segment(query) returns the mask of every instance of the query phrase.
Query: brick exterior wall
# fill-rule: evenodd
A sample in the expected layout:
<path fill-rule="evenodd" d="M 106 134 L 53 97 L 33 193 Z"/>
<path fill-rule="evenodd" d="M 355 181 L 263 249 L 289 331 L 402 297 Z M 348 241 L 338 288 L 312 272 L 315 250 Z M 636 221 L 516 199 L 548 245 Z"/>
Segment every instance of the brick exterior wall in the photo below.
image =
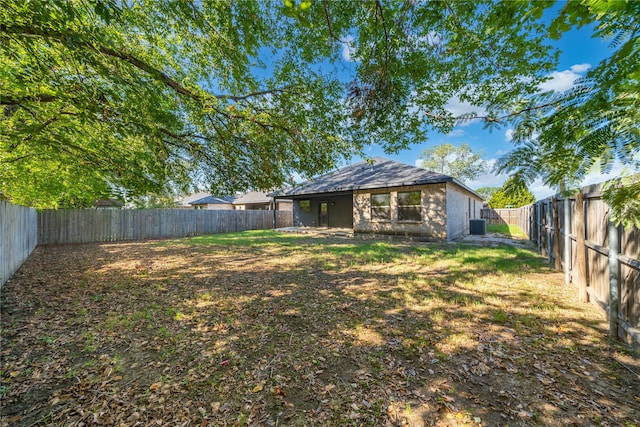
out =
<path fill-rule="evenodd" d="M 353 196 L 353 225 L 355 233 L 400 235 L 418 237 L 430 240 L 447 240 L 446 203 L 446 183 L 377 189 L 371 190 L 355 190 Z M 397 215 L 397 192 L 421 191 L 422 209 L 421 213 L 422 221 L 399 221 Z M 390 193 L 391 215 L 391 220 L 371 220 L 371 194 Z"/>
<path fill-rule="evenodd" d="M 469 233 L 470 219 L 480 218 L 482 203 L 481 199 L 464 189 L 452 183 L 446 183 L 446 197 L 447 239 L 451 240 Z"/>

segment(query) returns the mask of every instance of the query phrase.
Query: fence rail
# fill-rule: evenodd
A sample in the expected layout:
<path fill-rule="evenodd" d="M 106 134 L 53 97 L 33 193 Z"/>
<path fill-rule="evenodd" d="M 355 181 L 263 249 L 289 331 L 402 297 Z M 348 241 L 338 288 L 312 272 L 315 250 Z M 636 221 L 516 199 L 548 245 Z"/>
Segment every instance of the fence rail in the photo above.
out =
<path fill-rule="evenodd" d="M 497 224 L 518 225 L 520 220 L 521 213 L 520 209 L 499 209 L 483 208 L 481 211 L 481 218 L 485 220 L 487 224 Z"/>
<path fill-rule="evenodd" d="M 611 336 L 622 338 L 640 347 L 640 230 L 634 227 L 626 229 L 609 222 L 609 207 L 601 197 L 602 184 L 584 187 L 576 197 L 566 198 L 557 195 L 518 209 L 518 224 L 532 241 L 537 245 L 538 249 L 556 268 L 565 272 L 565 283 L 572 283 L 578 287 L 578 298 L 583 301 L 591 301 L 605 312 L 609 319 Z"/>
<path fill-rule="evenodd" d="M 273 228 L 274 222 L 274 211 L 242 210 L 190 210 L 168 209 L 125 210 L 111 209 L 76 209 L 72 210 L 45 210 L 38 214 L 38 244 L 82 243 L 179 237 Z M 291 226 L 293 222 L 292 212 L 282 211 L 275 211 L 278 228 Z"/>
<path fill-rule="evenodd" d="M 0 286 L 4 285 L 8 279 L 12 276 L 31 253 L 37 244 L 37 213 L 35 209 L 10 204 L 9 202 L 0 201 Z"/>

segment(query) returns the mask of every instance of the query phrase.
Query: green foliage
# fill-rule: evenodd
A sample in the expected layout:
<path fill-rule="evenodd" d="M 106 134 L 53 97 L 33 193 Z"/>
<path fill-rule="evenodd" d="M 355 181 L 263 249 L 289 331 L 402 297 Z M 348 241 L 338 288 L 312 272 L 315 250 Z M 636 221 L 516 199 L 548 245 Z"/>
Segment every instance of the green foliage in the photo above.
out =
<path fill-rule="evenodd" d="M 487 171 L 487 164 L 482 158 L 482 153 L 474 153 L 468 144 L 465 143 L 457 147 L 451 144 L 443 144 L 431 147 L 423 151 L 419 157 L 421 167 L 432 171 L 437 172 L 451 176 L 463 182 L 475 179 L 480 175 Z"/>
<path fill-rule="evenodd" d="M 626 226 L 634 226 L 640 229 L 640 174 L 630 176 L 608 182 L 604 187 L 603 196 L 609 205 L 615 207 L 619 205 L 620 209 L 613 209 L 610 214 L 613 221 L 618 224 L 622 223 Z"/>
<path fill-rule="evenodd" d="M 429 129 L 450 130 L 455 120 L 444 106 L 454 96 L 479 106 L 496 99 L 509 100 L 533 93 L 543 74 L 555 68 L 556 56 L 543 41 L 544 27 L 522 2 L 409 2 L 233 1 L 205 0 L 191 3 L 179 0 L 122 2 L 114 0 L 24 2 L 17 0 L 0 0 L 0 79 L 2 83 L 0 149 L 0 195 L 15 202 L 39 207 L 78 206 L 121 192 L 129 198 L 182 190 L 191 185 L 207 184 L 214 193 L 229 194 L 237 190 L 273 188 L 287 182 L 295 172 L 306 178 L 333 169 L 342 158 L 363 153 L 364 146 L 375 141 L 391 153 L 423 140 Z M 346 67 L 341 54 L 350 47 L 349 84 L 338 74 Z"/>
<path fill-rule="evenodd" d="M 513 177 L 508 179 L 502 187 L 492 195 L 488 202 L 488 206 L 493 209 L 504 208 L 516 208 L 536 202 L 535 196 L 529 191 L 525 182 L 515 177 Z"/>
<path fill-rule="evenodd" d="M 449 131 L 455 124 L 477 117 L 476 113 L 455 118 L 445 107 L 453 97 L 488 111 L 484 119 L 486 126 L 514 125 L 516 149 L 498 164 L 499 170 L 514 173 L 527 182 L 541 176 L 547 185 L 574 184 L 595 167 L 607 172 L 616 158 L 632 170 L 639 168 L 639 31 L 640 2 L 587 0 L 567 3 L 550 24 L 541 17 L 555 2 L 522 2 L 481 0 L 472 2 L 278 1 L 243 0 L 231 2 L 212 0 L 186 2 L 181 0 L 121 2 L 116 0 L 42 1 L 0 0 L 0 106 L 0 197 L 39 208 L 88 206 L 96 199 L 125 195 L 127 199 L 184 191 L 191 185 L 208 187 L 217 194 L 279 187 L 297 173 L 306 178 L 334 169 L 343 158 L 363 154 L 365 145 L 377 142 L 390 154 L 425 139 L 430 130 Z M 567 93 L 537 94 L 541 80 L 557 65 L 557 55 L 544 40 L 585 25 L 593 25 L 595 37 L 611 40 L 614 52 Z M 614 186 L 610 192 L 617 218 L 632 195 Z"/>
<path fill-rule="evenodd" d="M 137 209 L 148 209 L 171 208 L 176 208 L 177 204 L 176 200 L 177 198 L 174 194 L 170 193 L 164 194 L 150 194 L 143 196 L 134 198 L 131 202 L 132 206 Z"/>
<path fill-rule="evenodd" d="M 640 99 L 638 85 L 640 78 L 640 27 L 638 20 L 640 13 L 640 1 L 616 1 L 608 2 L 589 0 L 581 2 L 568 2 L 548 29 L 551 37 L 560 38 L 563 33 L 577 26 L 594 25 L 594 37 L 609 40 L 613 53 L 594 68 L 570 90 L 564 93 L 544 93 L 523 101 L 511 110 L 516 148 L 499 161 L 496 171 L 514 173 L 528 182 L 540 177 L 546 185 L 572 189 L 592 170 L 608 173 L 617 159 L 631 172 L 640 170 L 640 126 Z M 640 223 L 637 194 L 623 186 L 614 186 L 609 189 L 608 198 L 612 205 L 614 217 L 627 225 Z"/>
<path fill-rule="evenodd" d="M 473 190 L 480 195 L 485 200 L 489 200 L 494 193 L 500 189 L 500 187 L 483 187 Z"/>

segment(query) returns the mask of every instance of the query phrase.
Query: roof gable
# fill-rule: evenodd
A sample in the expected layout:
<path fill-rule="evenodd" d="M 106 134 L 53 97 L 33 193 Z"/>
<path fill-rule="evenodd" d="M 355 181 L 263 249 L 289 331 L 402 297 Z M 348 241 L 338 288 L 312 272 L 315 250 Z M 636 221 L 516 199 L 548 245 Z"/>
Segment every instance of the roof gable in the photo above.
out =
<path fill-rule="evenodd" d="M 244 204 L 268 203 L 272 201 L 265 192 L 252 191 L 236 196 L 233 202 L 233 205 Z"/>
<path fill-rule="evenodd" d="M 214 204 L 231 204 L 234 199 L 232 196 L 212 196 L 210 195 L 203 198 L 190 202 L 188 203 L 191 205 Z"/>
<path fill-rule="evenodd" d="M 395 187 L 439 183 L 452 182 L 475 194 L 477 194 L 450 176 L 433 172 L 420 168 L 380 157 L 374 157 L 371 162 L 360 162 L 304 183 L 292 188 L 279 190 L 273 194 L 279 197 L 348 191 L 389 187 Z"/>

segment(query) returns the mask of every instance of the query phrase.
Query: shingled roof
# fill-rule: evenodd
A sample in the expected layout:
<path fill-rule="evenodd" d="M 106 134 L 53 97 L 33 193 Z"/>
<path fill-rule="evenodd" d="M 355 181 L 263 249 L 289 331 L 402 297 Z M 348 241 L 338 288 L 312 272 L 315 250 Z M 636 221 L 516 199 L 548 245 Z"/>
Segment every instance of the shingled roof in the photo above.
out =
<path fill-rule="evenodd" d="M 272 201 L 265 192 L 252 191 L 236 196 L 233 202 L 234 205 L 243 204 L 251 204 L 268 203 Z"/>
<path fill-rule="evenodd" d="M 358 190 L 428 184 L 452 182 L 476 195 L 476 193 L 452 177 L 447 175 L 437 173 L 380 157 L 374 157 L 370 163 L 365 161 L 346 167 L 291 188 L 283 189 L 270 194 L 274 196 L 281 197 L 343 192 Z"/>
<path fill-rule="evenodd" d="M 189 203 L 190 205 L 213 204 L 231 204 L 234 200 L 234 196 L 212 196 L 210 195 L 203 198 L 190 202 Z"/>

